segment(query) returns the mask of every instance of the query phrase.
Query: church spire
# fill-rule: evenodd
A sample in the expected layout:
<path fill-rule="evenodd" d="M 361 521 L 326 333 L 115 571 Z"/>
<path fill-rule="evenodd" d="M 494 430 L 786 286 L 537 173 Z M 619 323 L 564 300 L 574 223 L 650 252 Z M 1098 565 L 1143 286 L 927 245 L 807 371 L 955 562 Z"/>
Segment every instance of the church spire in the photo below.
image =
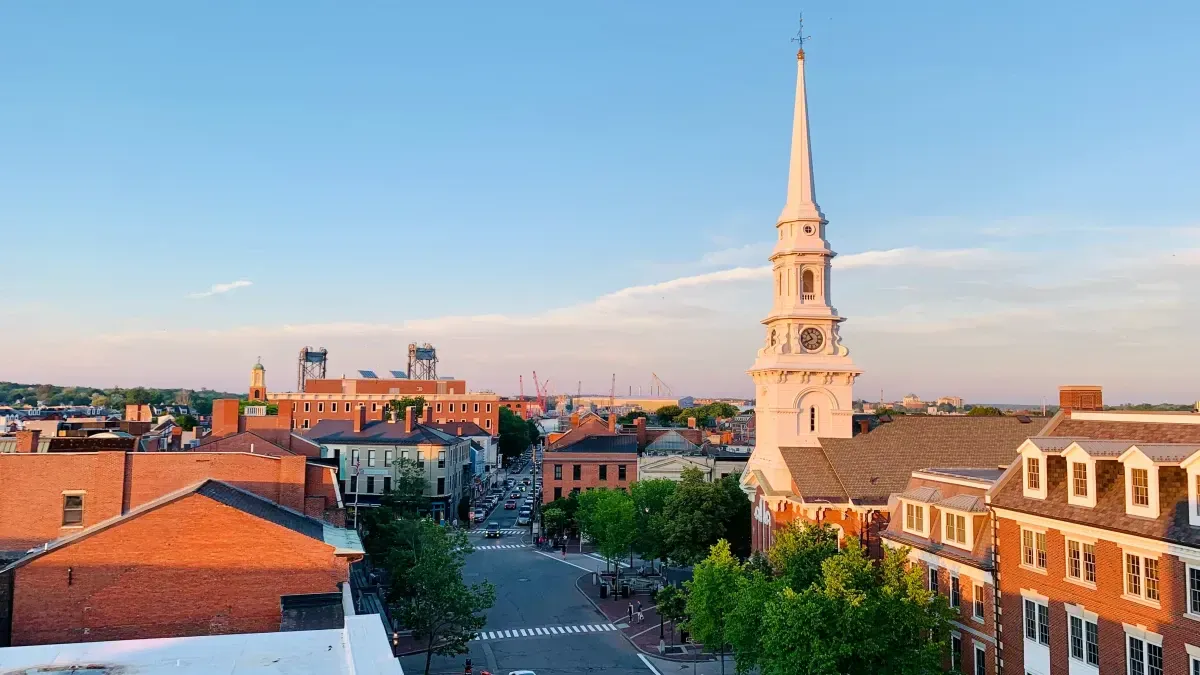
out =
<path fill-rule="evenodd" d="M 802 46 L 797 53 L 797 75 L 787 197 L 787 201 L 779 219 L 779 224 L 800 221 L 824 221 L 824 216 L 816 202 L 809 133 L 805 79 L 805 55 Z"/>

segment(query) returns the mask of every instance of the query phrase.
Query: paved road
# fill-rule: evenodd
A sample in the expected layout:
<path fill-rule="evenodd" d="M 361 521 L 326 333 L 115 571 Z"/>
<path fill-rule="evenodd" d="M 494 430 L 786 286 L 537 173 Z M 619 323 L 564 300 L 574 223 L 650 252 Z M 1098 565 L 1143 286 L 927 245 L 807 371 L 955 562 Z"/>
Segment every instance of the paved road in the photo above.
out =
<path fill-rule="evenodd" d="M 496 585 L 496 603 L 488 613 L 483 638 L 472 642 L 470 656 L 476 673 L 484 669 L 503 675 L 512 670 L 529 669 L 540 675 L 558 675 L 570 673 L 612 673 L 616 675 L 655 675 L 636 651 L 576 589 L 575 582 L 583 571 L 602 568 L 603 563 L 589 557 L 571 553 L 565 560 L 559 555 L 545 555 L 526 545 L 529 536 L 506 535 L 498 539 L 483 540 L 481 533 L 470 535 L 478 550 L 468 557 L 464 571 L 464 580 L 470 583 L 485 579 Z M 442 675 L 462 673 L 466 655 L 453 657 L 434 656 L 430 672 Z M 417 675 L 424 673 L 425 655 L 414 655 L 400 659 L 407 674 Z M 487 520 L 497 520 L 504 529 L 515 529 L 516 511 L 504 511 L 502 505 Z M 670 664 L 670 672 L 680 672 L 675 664 Z"/>

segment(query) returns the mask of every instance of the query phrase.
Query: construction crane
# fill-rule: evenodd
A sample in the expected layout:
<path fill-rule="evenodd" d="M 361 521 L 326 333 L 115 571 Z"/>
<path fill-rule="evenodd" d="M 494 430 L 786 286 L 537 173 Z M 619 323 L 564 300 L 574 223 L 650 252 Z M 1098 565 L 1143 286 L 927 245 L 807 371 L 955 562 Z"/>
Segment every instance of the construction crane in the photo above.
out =
<path fill-rule="evenodd" d="M 541 384 L 535 371 L 532 372 L 537 396 L 538 405 L 544 412 L 546 409 L 545 395 Z"/>
<path fill-rule="evenodd" d="M 609 412 L 612 414 L 615 407 L 615 372 L 612 376 L 612 380 L 610 390 Z"/>
<path fill-rule="evenodd" d="M 661 397 L 663 388 L 667 390 L 668 397 L 673 397 L 673 392 L 670 386 L 659 378 L 656 373 L 652 373 L 652 378 L 651 393 L 653 394 L 657 387 L 657 396 Z"/>
<path fill-rule="evenodd" d="M 523 375 L 519 375 L 519 400 L 524 401 Z"/>

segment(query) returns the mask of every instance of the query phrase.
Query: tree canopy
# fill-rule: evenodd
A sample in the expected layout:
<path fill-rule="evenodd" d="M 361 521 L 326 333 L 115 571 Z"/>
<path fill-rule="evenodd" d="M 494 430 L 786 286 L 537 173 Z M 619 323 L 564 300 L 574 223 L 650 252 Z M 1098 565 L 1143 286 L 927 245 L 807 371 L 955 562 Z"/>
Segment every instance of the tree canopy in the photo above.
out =
<path fill-rule="evenodd" d="M 501 455 L 506 459 L 518 456 L 526 450 L 532 442 L 529 426 L 524 419 L 506 407 L 500 407 L 498 429 L 499 433 L 498 448 Z"/>
<path fill-rule="evenodd" d="M 388 405 L 388 410 L 396 412 L 396 416 L 397 420 L 404 420 L 406 415 L 407 408 L 411 406 L 415 408 L 414 414 L 416 419 L 421 419 L 426 402 L 423 396 L 405 396 L 392 401 Z"/>
<path fill-rule="evenodd" d="M 11 382 L 0 382 L 0 405 L 36 405 L 40 403 L 47 405 L 89 405 L 122 411 L 127 403 L 157 405 L 187 404 L 199 415 L 209 415 L 212 411 L 212 400 L 220 398 L 242 398 L 244 394 L 208 390 L 164 389 L 137 387 L 131 389 L 66 386 L 43 384 L 23 384 Z"/>
<path fill-rule="evenodd" d="M 581 532 L 595 543 L 599 551 L 608 560 L 616 559 L 628 552 L 636 534 L 635 509 L 633 498 L 624 490 L 612 490 L 603 488 L 580 493 L 577 497 L 579 506 L 576 516 Z"/>
<path fill-rule="evenodd" d="M 967 416 L 983 416 L 996 417 L 1003 416 L 1004 412 L 1000 409 L 996 407 L 984 406 L 977 406 L 972 408 L 967 412 Z"/>
<path fill-rule="evenodd" d="M 707 483 L 700 469 L 688 468 L 683 471 L 679 482 L 674 492 L 665 504 L 663 534 L 669 557 L 676 564 L 691 565 L 703 559 L 710 546 L 724 536 L 726 518 L 732 507 L 729 494 L 717 483 Z"/>
<path fill-rule="evenodd" d="M 718 652 L 721 657 L 721 667 L 724 674 L 724 654 L 730 642 L 731 627 L 739 601 L 739 584 L 743 578 L 742 565 L 731 552 L 728 542 L 722 539 L 710 548 L 709 556 L 695 566 L 692 580 L 685 584 L 688 590 L 687 599 L 688 629 L 696 640 L 705 645 L 708 650 Z"/>

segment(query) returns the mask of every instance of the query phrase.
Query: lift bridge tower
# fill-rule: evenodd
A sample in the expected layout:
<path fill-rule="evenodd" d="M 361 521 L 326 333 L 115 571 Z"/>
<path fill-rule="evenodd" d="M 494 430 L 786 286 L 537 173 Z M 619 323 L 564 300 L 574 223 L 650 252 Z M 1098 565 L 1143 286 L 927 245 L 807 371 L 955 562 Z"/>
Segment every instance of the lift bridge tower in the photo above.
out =
<path fill-rule="evenodd" d="M 308 379 L 322 379 L 326 378 L 327 352 L 326 348 L 316 349 L 305 347 L 299 351 L 298 368 L 297 392 L 305 392 L 305 384 Z"/>
<path fill-rule="evenodd" d="M 435 348 L 429 342 L 422 345 L 411 343 L 408 347 L 408 378 L 416 380 L 437 380 L 437 365 L 438 361 Z"/>

